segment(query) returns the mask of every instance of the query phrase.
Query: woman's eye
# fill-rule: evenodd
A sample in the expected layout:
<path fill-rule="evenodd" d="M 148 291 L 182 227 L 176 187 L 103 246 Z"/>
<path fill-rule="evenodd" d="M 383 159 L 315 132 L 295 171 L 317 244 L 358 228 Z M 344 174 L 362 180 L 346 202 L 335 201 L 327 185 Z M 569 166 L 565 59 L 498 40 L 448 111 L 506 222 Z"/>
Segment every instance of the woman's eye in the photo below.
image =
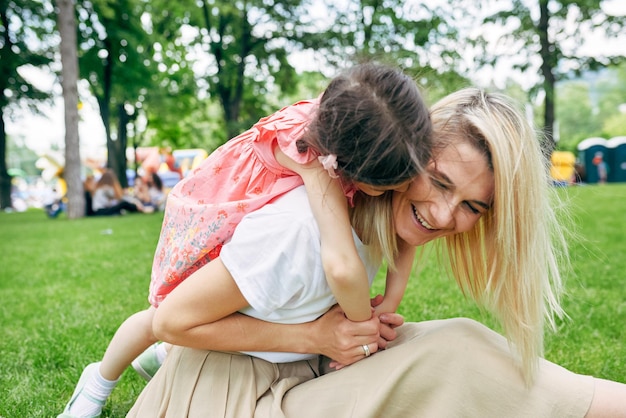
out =
<path fill-rule="evenodd" d="M 449 187 L 447 183 L 444 182 L 437 179 L 433 178 L 432 183 L 433 181 L 434 186 L 440 189 L 444 190 L 448 190 Z"/>
<path fill-rule="evenodd" d="M 465 207 L 473 214 L 480 214 L 480 211 L 469 202 L 464 202 Z"/>

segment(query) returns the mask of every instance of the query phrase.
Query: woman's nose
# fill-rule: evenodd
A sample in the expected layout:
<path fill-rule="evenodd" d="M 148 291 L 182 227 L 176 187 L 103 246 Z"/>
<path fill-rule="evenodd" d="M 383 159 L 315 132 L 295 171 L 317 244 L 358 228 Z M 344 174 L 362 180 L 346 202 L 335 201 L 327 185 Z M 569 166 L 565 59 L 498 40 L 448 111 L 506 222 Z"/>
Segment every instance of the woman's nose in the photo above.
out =
<path fill-rule="evenodd" d="M 453 209 L 449 203 L 446 199 L 442 198 L 436 204 L 432 206 L 431 213 L 434 222 L 437 224 L 432 226 L 438 229 L 444 229 L 450 225 L 454 216 L 453 215 Z"/>

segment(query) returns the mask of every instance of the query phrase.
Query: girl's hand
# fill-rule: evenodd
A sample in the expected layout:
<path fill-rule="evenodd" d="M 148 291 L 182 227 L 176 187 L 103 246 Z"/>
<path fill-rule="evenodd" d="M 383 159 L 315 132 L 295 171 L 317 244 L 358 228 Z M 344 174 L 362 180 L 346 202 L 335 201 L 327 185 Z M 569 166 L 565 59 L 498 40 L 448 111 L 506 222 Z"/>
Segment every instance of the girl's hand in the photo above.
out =
<path fill-rule="evenodd" d="M 378 349 L 386 349 L 389 342 L 397 338 L 397 334 L 395 328 L 403 324 L 405 319 L 399 314 L 391 312 L 382 312 L 377 314 L 380 322 L 379 327 Z M 371 300 L 371 302 L 373 307 L 377 307 L 382 303 L 383 299 L 382 295 L 378 295 Z"/>
<path fill-rule="evenodd" d="M 317 352 L 333 359 L 330 366 L 339 369 L 365 358 L 365 352 L 362 345 L 368 345 L 371 355 L 378 350 L 379 331 L 380 323 L 377 317 L 373 315 L 370 320 L 359 322 L 353 322 L 347 319 L 340 307 L 336 305 L 321 317 L 312 323 L 312 332 L 316 340 Z"/>

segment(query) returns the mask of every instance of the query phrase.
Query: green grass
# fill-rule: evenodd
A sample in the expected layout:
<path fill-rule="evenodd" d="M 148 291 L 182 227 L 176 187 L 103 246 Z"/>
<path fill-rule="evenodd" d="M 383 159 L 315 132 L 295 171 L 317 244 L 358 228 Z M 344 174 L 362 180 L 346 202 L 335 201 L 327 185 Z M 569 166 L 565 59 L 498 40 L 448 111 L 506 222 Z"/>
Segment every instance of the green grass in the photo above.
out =
<path fill-rule="evenodd" d="M 57 219 L 48 219 L 42 211 L 33 210 L 25 213 L 0 213 L 0 319 L 3 334 L 0 342 L 0 417 L 55 417 L 67 401 L 84 366 L 100 359 L 117 326 L 130 314 L 147 307 L 147 292 L 152 258 L 159 232 L 162 216 L 134 214 L 120 217 L 67 220 L 63 215 Z M 567 277 L 567 293 L 564 304 L 570 318 L 560 323 L 558 333 L 548 336 L 546 357 L 574 371 L 626 382 L 626 258 L 624 252 L 626 241 L 626 185 L 576 187 L 561 190 L 572 205 L 579 238 L 571 242 L 573 273 Z M 451 279 L 446 278 L 433 262 L 428 261 L 419 277 L 412 278 L 400 311 L 411 321 L 460 316 L 472 317 L 494 326 L 493 320 L 464 299 Z M 124 417 L 145 384 L 132 370 L 125 373 L 104 410 L 103 417 Z M 379 292 L 382 284 L 378 282 L 375 287 Z"/>

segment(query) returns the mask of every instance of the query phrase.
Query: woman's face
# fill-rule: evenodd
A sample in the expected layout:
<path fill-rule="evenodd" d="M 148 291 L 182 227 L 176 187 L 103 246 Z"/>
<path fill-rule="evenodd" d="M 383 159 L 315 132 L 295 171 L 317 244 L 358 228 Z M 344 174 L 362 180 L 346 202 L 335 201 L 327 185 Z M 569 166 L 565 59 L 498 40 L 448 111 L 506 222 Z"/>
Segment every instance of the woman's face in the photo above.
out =
<path fill-rule="evenodd" d="M 463 142 L 447 145 L 428 165 L 425 171 L 416 178 L 405 192 L 395 192 L 393 198 L 393 209 L 394 223 L 398 236 L 411 245 L 422 245 L 437 238 L 448 236 L 470 230 L 484 213 L 491 207 L 494 188 L 494 177 L 487 164 L 486 158 L 469 143 Z"/>

